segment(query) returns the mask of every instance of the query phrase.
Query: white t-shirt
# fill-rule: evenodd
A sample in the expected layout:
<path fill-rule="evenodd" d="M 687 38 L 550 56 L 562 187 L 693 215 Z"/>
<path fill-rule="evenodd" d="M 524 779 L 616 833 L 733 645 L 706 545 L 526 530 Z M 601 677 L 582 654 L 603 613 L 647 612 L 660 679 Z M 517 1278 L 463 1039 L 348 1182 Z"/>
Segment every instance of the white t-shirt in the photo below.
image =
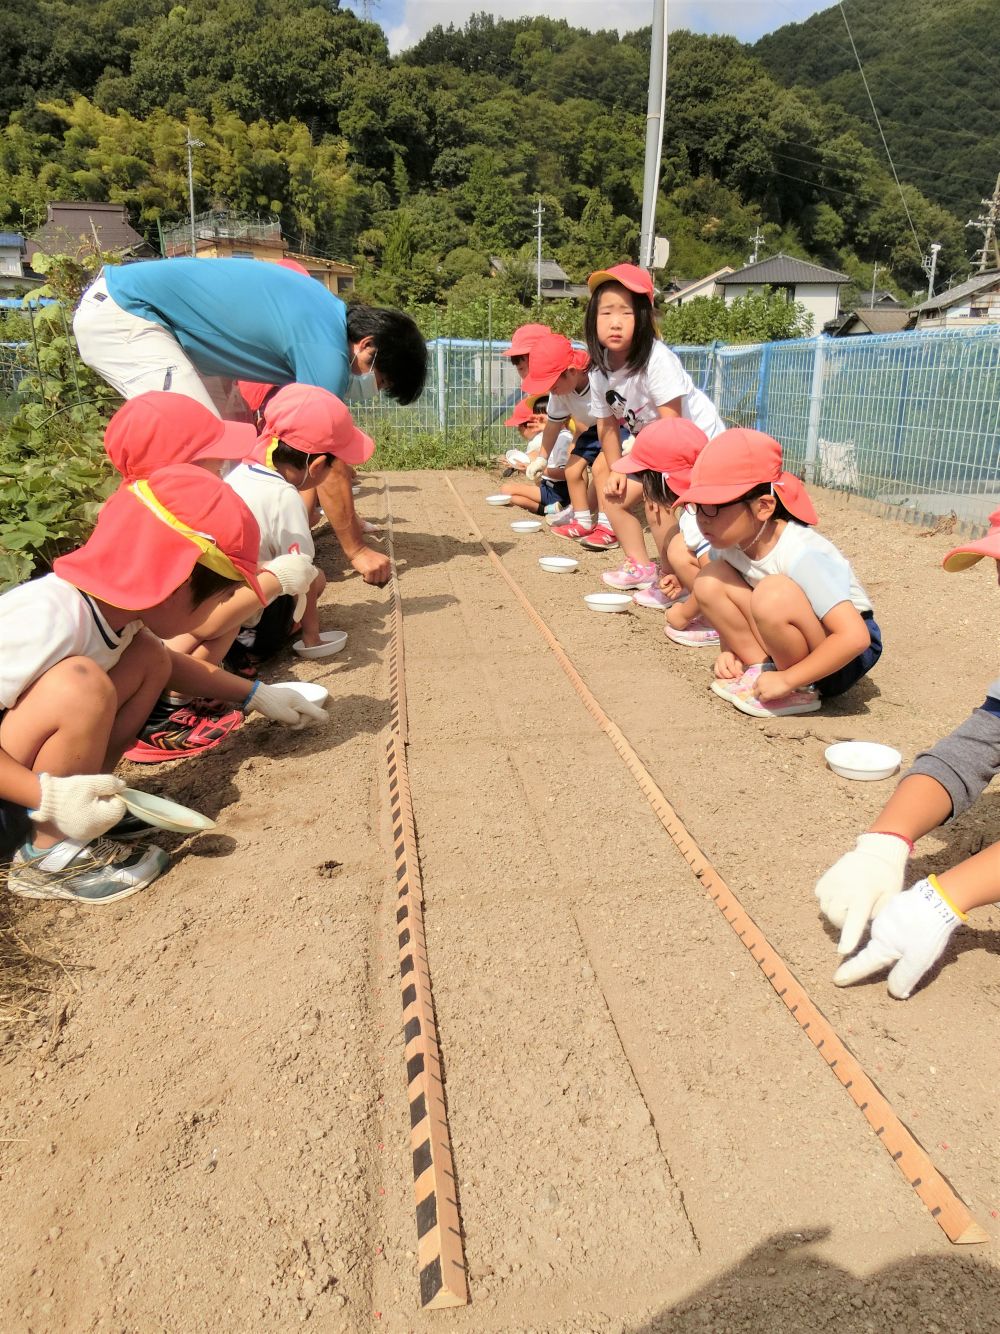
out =
<path fill-rule="evenodd" d="M 595 367 L 590 373 L 591 386 L 590 409 L 594 419 L 613 417 L 624 423 L 633 436 L 658 416 L 657 408 L 681 398 L 681 416 L 695 422 L 710 439 L 723 432 L 725 425 L 711 400 L 695 386 L 676 354 L 660 341 L 654 344 L 645 366 L 637 370 L 625 368 L 609 374 Z"/>
<path fill-rule="evenodd" d="M 821 620 L 835 605 L 850 600 L 860 613 L 874 610 L 870 601 L 858 581 L 850 563 L 834 544 L 813 529 L 794 522 L 788 522 L 773 549 L 760 559 L 752 561 L 738 546 L 713 553 L 733 566 L 753 589 L 768 575 L 785 574 L 803 589 L 816 616 Z"/>
<path fill-rule="evenodd" d="M 550 469 L 564 469 L 569 459 L 570 452 L 574 443 L 572 432 L 563 429 L 559 433 L 548 454 L 546 473 Z M 543 437 L 543 433 L 539 433 L 526 445 L 526 451 L 530 454 L 535 454 L 540 450 Z"/>
<path fill-rule="evenodd" d="M 688 511 L 683 505 L 677 512 L 677 520 L 679 529 L 689 551 L 698 557 L 710 551 L 710 544 L 703 535 L 698 524 L 696 516 Z"/>
<path fill-rule="evenodd" d="M 88 657 L 106 672 L 115 666 L 134 637 L 142 628 L 142 620 L 131 621 L 120 631 L 113 630 L 90 597 L 54 573 L 18 586 L 0 596 L 0 710 L 12 708 L 27 688 L 60 662 L 71 657 Z"/>
<path fill-rule="evenodd" d="M 547 409 L 547 418 L 552 421 L 566 421 L 572 418 L 580 430 L 593 426 L 595 419 L 591 406 L 591 390 L 589 384 L 584 390 L 563 395 L 550 394 Z"/>
<path fill-rule="evenodd" d="M 244 500 L 258 522 L 261 536 L 259 554 L 260 565 L 281 555 L 301 553 L 312 560 L 316 552 L 304 501 L 296 488 L 276 471 L 257 462 L 240 464 L 224 480 Z"/>

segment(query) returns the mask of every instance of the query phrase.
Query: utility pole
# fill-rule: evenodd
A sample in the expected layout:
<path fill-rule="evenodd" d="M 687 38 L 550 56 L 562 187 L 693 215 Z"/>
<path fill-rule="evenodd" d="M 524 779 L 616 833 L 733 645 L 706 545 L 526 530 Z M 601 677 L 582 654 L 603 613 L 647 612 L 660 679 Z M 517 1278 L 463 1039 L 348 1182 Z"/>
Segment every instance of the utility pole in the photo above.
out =
<path fill-rule="evenodd" d="M 667 78 L 667 0 L 653 0 L 653 10 L 648 91 L 642 210 L 639 257 L 639 266 L 652 272 L 654 265 L 654 253 L 656 222 L 656 207 L 658 197 Z"/>
<path fill-rule="evenodd" d="M 974 262 L 978 259 L 978 272 L 982 273 L 991 268 L 1000 269 L 1000 202 L 1000 173 L 991 199 L 982 199 L 981 203 L 985 211 L 977 220 L 968 222 L 966 227 L 981 231 L 984 236 L 984 244 L 974 257 Z"/>
<path fill-rule="evenodd" d="M 540 196 L 536 206 L 536 224 L 537 242 L 536 265 L 536 303 L 539 313 L 541 309 L 542 278 L 541 274 L 542 264 L 542 218 L 544 210 Z"/>
<path fill-rule="evenodd" d="M 874 261 L 871 295 L 870 309 L 874 309 L 877 278 L 879 267 L 878 261 Z"/>
<path fill-rule="evenodd" d="M 932 243 L 930 246 L 930 255 L 922 260 L 922 266 L 925 272 L 928 276 L 928 281 L 927 300 L 933 299 L 935 278 L 938 257 L 941 247 L 940 243 Z"/>
<path fill-rule="evenodd" d="M 191 256 L 196 257 L 195 211 L 193 177 L 193 149 L 204 146 L 204 142 L 193 138 L 188 127 L 185 146 L 187 151 L 187 166 L 189 201 L 190 233 Z"/>
<path fill-rule="evenodd" d="M 754 247 L 753 252 L 749 259 L 748 263 L 753 264 L 757 262 L 761 245 L 762 245 L 765 239 L 758 225 L 753 236 L 749 239 Z"/>

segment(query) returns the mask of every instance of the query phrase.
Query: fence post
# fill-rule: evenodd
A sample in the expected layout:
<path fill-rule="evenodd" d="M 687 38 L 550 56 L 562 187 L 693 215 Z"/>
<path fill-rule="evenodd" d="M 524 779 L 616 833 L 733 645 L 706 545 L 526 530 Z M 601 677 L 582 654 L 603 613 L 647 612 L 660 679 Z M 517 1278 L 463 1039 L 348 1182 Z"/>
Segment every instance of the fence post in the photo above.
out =
<path fill-rule="evenodd" d="M 447 404 L 445 378 L 445 356 L 443 339 L 439 336 L 435 343 L 437 381 L 438 413 L 439 423 L 442 429 L 446 431 L 447 427 Z"/>
<path fill-rule="evenodd" d="M 810 394 L 804 465 L 805 481 L 808 486 L 816 481 L 819 447 L 819 430 L 822 406 L 826 345 L 827 340 L 825 335 L 819 334 L 813 340 L 813 367 Z"/>
<path fill-rule="evenodd" d="M 767 433 L 769 386 L 773 346 L 772 342 L 767 342 L 763 346 L 758 372 L 758 386 L 756 402 L 756 430 Z"/>
<path fill-rule="evenodd" d="M 712 399 L 721 416 L 725 415 L 721 404 L 722 394 L 722 361 L 719 341 L 714 339 L 711 345 L 712 367 Z"/>

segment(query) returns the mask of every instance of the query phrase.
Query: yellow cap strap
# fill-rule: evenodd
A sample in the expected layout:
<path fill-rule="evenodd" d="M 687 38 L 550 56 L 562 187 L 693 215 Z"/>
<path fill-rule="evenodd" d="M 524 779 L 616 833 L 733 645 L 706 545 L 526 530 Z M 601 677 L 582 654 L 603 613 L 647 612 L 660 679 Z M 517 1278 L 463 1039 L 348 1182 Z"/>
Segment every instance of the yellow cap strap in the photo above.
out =
<path fill-rule="evenodd" d="M 213 537 L 189 527 L 169 511 L 156 497 L 147 481 L 141 480 L 132 484 L 129 489 L 157 518 L 195 545 L 201 553 L 197 561 L 225 578 L 238 582 L 247 582 L 244 575 L 240 572 L 226 553 L 221 550 Z"/>
<path fill-rule="evenodd" d="M 277 448 L 281 442 L 277 436 L 273 436 L 269 445 L 265 453 L 264 462 L 265 466 L 274 470 L 273 456 Z"/>

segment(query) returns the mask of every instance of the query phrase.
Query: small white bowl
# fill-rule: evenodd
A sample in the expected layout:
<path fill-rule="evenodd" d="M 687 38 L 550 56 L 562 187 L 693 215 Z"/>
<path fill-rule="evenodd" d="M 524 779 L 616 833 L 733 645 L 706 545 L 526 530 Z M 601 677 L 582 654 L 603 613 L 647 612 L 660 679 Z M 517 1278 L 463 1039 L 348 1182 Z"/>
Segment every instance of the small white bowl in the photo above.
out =
<path fill-rule="evenodd" d="M 169 831 L 178 832 L 205 831 L 216 827 L 216 822 L 211 818 L 171 800 L 130 788 L 126 788 L 119 793 L 128 810 L 146 823 Z"/>
<path fill-rule="evenodd" d="M 486 497 L 486 504 L 493 506 L 506 506 L 511 504 L 512 498 L 509 494 L 497 493 Z"/>
<path fill-rule="evenodd" d="M 295 691 L 308 701 L 321 706 L 329 697 L 329 691 L 323 686 L 316 682 L 306 682 L 295 680 L 272 683 L 277 687 Z"/>
<path fill-rule="evenodd" d="M 838 742 L 825 750 L 825 758 L 830 768 L 840 776 L 857 781 L 876 781 L 891 777 L 899 768 L 902 757 L 899 751 L 883 744 L 861 741 Z"/>
<path fill-rule="evenodd" d="M 352 495 L 357 495 L 361 493 L 362 488 L 360 484 L 352 484 Z"/>
<path fill-rule="evenodd" d="M 301 639 L 294 642 L 293 648 L 297 655 L 303 658 L 312 659 L 324 658 L 338 653 L 345 647 L 348 637 L 347 632 L 337 630 L 321 632 L 321 644 L 307 647 Z"/>
<path fill-rule="evenodd" d="M 569 573 L 575 571 L 579 565 L 579 561 L 575 558 L 557 555 L 538 557 L 538 563 L 544 571 L 558 573 Z"/>
<path fill-rule="evenodd" d="M 515 467 L 519 465 L 524 466 L 528 464 L 530 456 L 526 451 L 515 449 L 511 449 L 506 452 L 505 458 L 507 462 L 511 467 Z"/>
<path fill-rule="evenodd" d="M 592 611 L 604 613 L 614 613 L 626 611 L 632 604 L 632 594 L 608 593 L 593 593 L 584 596 L 584 601 Z"/>
<path fill-rule="evenodd" d="M 536 519 L 528 519 L 524 520 L 512 521 L 510 527 L 515 531 L 521 533 L 533 532 L 539 530 L 542 526 L 541 521 Z"/>

